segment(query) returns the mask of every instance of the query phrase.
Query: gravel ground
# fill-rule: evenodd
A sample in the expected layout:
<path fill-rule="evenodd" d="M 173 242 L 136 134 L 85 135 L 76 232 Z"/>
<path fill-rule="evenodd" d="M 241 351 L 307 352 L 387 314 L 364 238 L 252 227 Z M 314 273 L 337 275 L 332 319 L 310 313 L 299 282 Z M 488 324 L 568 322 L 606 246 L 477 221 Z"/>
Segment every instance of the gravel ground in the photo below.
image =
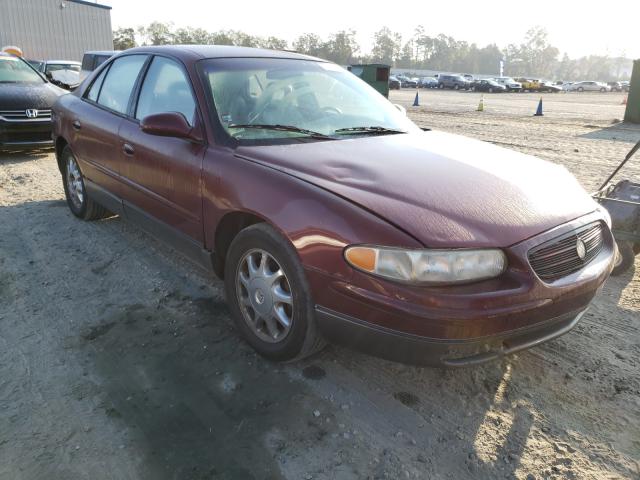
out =
<path fill-rule="evenodd" d="M 409 367 L 332 346 L 302 364 L 278 365 L 263 361 L 239 340 L 231 325 L 220 282 L 209 277 L 153 238 L 117 218 L 91 223 L 80 222 L 69 213 L 52 153 L 0 155 L 0 479 L 395 479 L 547 479 L 640 479 L 640 278 L 632 273 L 609 280 L 584 319 L 571 333 L 533 350 L 480 368 L 449 370 Z M 640 136 L 640 130 L 613 122 L 623 116 L 621 94 L 545 94 L 545 117 L 532 117 L 539 97 L 527 94 L 485 95 L 485 112 L 475 112 L 480 94 L 420 90 L 422 107 L 411 107 L 415 91 L 392 92 L 392 101 L 403 104 L 420 125 L 475 137 L 563 164 L 575 174 L 587 189 L 593 190 Z"/>

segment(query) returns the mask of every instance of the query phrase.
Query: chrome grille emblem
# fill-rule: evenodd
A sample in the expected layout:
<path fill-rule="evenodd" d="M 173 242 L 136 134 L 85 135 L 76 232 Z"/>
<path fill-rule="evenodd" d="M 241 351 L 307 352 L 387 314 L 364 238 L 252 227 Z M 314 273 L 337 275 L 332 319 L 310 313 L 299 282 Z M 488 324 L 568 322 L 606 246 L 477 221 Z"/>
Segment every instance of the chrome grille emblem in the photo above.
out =
<path fill-rule="evenodd" d="M 27 109 L 25 112 L 27 118 L 37 118 L 39 114 L 39 111 L 36 109 Z"/>
<path fill-rule="evenodd" d="M 587 254 L 587 249 L 585 244 L 583 240 L 579 239 L 577 239 L 576 244 L 576 251 L 579 258 L 584 261 L 585 258 Z"/>

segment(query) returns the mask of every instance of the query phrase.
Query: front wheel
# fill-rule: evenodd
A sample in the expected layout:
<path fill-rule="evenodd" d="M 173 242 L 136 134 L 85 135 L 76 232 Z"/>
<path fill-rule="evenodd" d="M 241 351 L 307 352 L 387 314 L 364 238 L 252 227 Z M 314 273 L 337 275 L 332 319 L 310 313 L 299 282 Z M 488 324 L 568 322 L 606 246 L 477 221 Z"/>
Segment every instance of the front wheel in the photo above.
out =
<path fill-rule="evenodd" d="M 612 271 L 612 275 L 617 276 L 623 274 L 633 267 L 635 260 L 634 246 L 632 242 L 624 241 L 617 241 L 617 250 L 614 267 Z"/>
<path fill-rule="evenodd" d="M 111 215 L 110 212 L 90 198 L 86 191 L 84 178 L 71 148 L 67 145 L 62 151 L 63 171 L 63 184 L 67 203 L 72 213 L 77 217 L 87 221 L 100 219 Z"/>
<path fill-rule="evenodd" d="M 298 360 L 319 351 L 325 343 L 317 330 L 314 313 L 314 304 L 302 266 L 292 245 L 269 225 L 261 223 L 242 230 L 233 241 L 228 252 L 225 265 L 225 291 L 237 328 L 246 341 L 261 355 L 271 360 L 280 361 Z"/>

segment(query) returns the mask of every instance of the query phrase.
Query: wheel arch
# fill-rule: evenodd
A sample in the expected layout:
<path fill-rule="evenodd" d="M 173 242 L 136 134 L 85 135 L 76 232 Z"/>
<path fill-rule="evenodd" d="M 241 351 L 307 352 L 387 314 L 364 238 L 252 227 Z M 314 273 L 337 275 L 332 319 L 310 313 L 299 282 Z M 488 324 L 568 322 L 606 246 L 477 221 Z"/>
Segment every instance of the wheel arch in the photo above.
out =
<path fill-rule="evenodd" d="M 62 153 L 64 149 L 68 144 L 65 138 L 61 136 L 56 138 L 55 148 L 55 152 L 58 168 L 61 174 L 63 172 L 63 166 Z"/>
<path fill-rule="evenodd" d="M 228 250 L 235 237 L 244 229 L 252 225 L 259 223 L 265 223 L 274 226 L 264 218 L 254 213 L 246 211 L 233 211 L 227 213 L 223 216 L 218 224 L 214 234 L 213 267 L 214 271 L 219 278 L 224 279 L 225 262 Z"/>

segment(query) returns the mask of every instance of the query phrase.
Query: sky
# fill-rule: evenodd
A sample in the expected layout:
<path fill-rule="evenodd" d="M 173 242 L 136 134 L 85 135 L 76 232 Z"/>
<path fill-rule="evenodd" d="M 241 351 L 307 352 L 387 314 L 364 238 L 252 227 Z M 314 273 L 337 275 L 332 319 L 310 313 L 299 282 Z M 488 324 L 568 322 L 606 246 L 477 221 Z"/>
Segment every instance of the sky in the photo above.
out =
<path fill-rule="evenodd" d="M 409 39 L 416 25 L 422 25 L 428 35 L 434 36 L 441 33 L 482 46 L 494 42 L 500 47 L 521 42 L 529 28 L 540 25 L 547 30 L 552 44 L 573 58 L 593 54 L 640 58 L 640 0 L 616 0 L 609 2 L 590 0 L 522 0 L 495 2 L 461 0 L 442 2 L 430 0 L 418 2 L 413 6 L 408 2 L 345 0 L 247 0 L 237 1 L 190 0 L 97 0 L 112 7 L 113 28 L 147 25 L 153 21 L 172 22 L 177 27 L 199 27 L 211 31 L 234 29 L 261 36 L 276 36 L 290 42 L 303 33 L 315 33 L 324 38 L 334 32 L 345 29 L 354 29 L 364 54 L 368 53 L 373 43 L 373 34 L 384 25 L 402 34 L 404 40 Z"/>

